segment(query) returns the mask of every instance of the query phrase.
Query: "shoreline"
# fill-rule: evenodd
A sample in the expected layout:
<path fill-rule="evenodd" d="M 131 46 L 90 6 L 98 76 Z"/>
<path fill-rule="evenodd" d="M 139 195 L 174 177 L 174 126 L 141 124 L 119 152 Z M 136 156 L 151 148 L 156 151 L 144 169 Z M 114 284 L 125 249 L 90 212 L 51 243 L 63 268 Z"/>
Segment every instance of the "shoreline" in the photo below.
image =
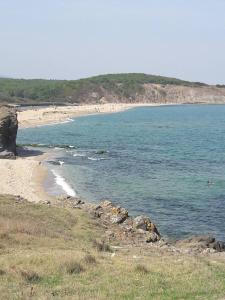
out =
<path fill-rule="evenodd" d="M 60 194 L 52 195 L 46 188 L 44 184 L 48 177 L 52 177 L 54 180 L 54 184 L 58 186 L 63 191 L 62 195 L 67 193 L 68 197 L 72 195 L 71 190 L 72 189 L 65 180 L 64 177 L 53 173 L 50 167 L 44 165 L 46 158 L 55 158 L 55 155 L 51 155 L 51 151 L 45 150 L 42 155 L 37 156 L 21 157 L 19 152 L 15 161 L 11 160 L 6 162 L 0 160 L 0 167 L 4 170 L 5 178 L 2 182 L 3 188 L 3 194 L 18 195 L 27 199 L 32 202 L 39 203 L 37 202 L 49 201 L 54 202 L 58 200 L 56 198 L 61 196 Z M 155 107 L 165 105 L 175 105 L 173 104 L 151 104 L 147 103 L 129 104 L 118 103 L 118 104 L 85 105 L 73 106 L 65 106 L 41 108 L 34 108 L 17 112 L 18 117 L 19 127 L 23 129 L 34 127 L 61 124 L 72 121 L 71 118 L 73 118 L 90 115 L 100 114 L 115 113 L 138 107 L 146 107 L 144 106 Z M 24 179 L 22 183 L 16 177 Z M 12 175 L 13 172 L 13 180 L 9 179 Z"/>
<path fill-rule="evenodd" d="M 27 199 L 31 202 L 39 203 L 49 201 L 53 203 L 57 201 L 57 196 L 66 195 L 66 189 L 61 185 L 68 185 L 63 177 L 52 174 L 51 170 L 52 169 L 45 165 L 45 160 L 48 159 L 55 158 L 55 154 L 50 150 L 45 149 L 42 153 L 42 151 L 26 148 L 22 150 L 18 147 L 18 155 L 15 160 L 0 160 L 0 166 L 2 173 L 0 177 L 1 183 L 1 194 L 7 194 L 16 196 L 20 196 Z M 160 106 L 160 104 L 122 104 L 117 104 L 87 105 L 59 107 L 36 108 L 18 112 L 19 128 L 26 128 L 64 123 L 70 118 L 97 114 L 114 113 L 124 111 L 135 107 L 152 106 L 150 107 Z M 63 191 L 62 194 L 52 195 L 47 190 L 43 183 L 46 181 L 49 176 L 54 178 L 54 183 Z"/>
<path fill-rule="evenodd" d="M 52 159 L 57 161 L 57 156 L 52 149 L 47 150 L 46 148 L 42 151 L 35 149 L 18 148 L 18 157 L 14 160 L 0 160 L 0 167 L 2 171 L 2 174 L 0 178 L 2 187 L 1 190 L 1 194 L 19 196 L 26 199 L 30 202 L 60 206 L 67 206 L 67 201 L 76 200 L 78 204 L 77 208 L 87 210 L 92 209 L 91 214 L 96 212 L 94 211 L 99 204 L 88 202 L 82 202 L 77 196 L 75 191 L 75 195 L 67 192 L 71 188 L 64 177 L 60 176 L 60 174 L 54 174 L 50 167 L 46 166 L 46 160 Z M 63 193 L 52 194 L 45 188 L 44 183 L 48 176 L 51 177 L 54 184 L 60 187 Z M 201 235 L 199 240 L 191 239 L 183 240 L 188 245 L 192 243 L 198 247 L 198 251 L 200 251 Z M 225 247 L 225 244 L 214 240 L 217 247 Z M 203 253 L 214 253 L 216 249 L 203 248 L 208 251 Z M 123 110 L 136 107 L 134 104 L 132 107 L 124 107 Z M 118 209 L 118 207 L 116 207 L 111 209 L 114 211 Z M 75 205 L 71 203 L 73 209 Z M 145 104 L 137 106 L 145 106 Z M 122 111 L 121 108 L 117 111 Z M 164 241 L 163 236 L 161 241 Z M 79 116 L 84 115 L 80 113 Z M 32 127 L 31 123 L 28 124 Z M 181 243 L 182 243 L 182 239 L 180 239 Z M 120 224 L 119 220 L 118 224 Z"/>
<path fill-rule="evenodd" d="M 53 106 L 45 108 L 33 108 L 17 112 L 19 125 L 20 129 L 40 126 L 50 125 L 54 125 L 58 124 L 72 121 L 72 118 L 90 115 L 101 114 L 115 113 L 120 112 L 134 108 L 139 107 L 154 107 L 163 106 L 178 105 L 175 103 L 135 103 L 131 104 L 123 103 L 109 103 L 105 104 L 80 105 L 76 106 Z"/>

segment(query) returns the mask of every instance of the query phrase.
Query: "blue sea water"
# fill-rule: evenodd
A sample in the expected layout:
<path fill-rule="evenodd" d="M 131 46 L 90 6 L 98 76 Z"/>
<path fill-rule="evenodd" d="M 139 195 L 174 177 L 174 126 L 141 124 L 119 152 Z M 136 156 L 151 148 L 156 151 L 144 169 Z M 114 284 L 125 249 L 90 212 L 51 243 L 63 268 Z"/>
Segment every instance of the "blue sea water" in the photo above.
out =
<path fill-rule="evenodd" d="M 186 237 L 194 234 L 209 233 L 225 241 L 225 121 L 225 105 L 181 105 L 179 106 L 147 107 L 133 109 L 119 113 L 79 117 L 68 123 L 19 130 L 18 143 L 28 144 L 33 143 L 56 147 L 57 159 L 64 163 L 59 166 L 49 164 L 78 195 L 92 201 L 97 201 L 103 199 L 109 199 L 128 209 L 132 215 L 148 214 L 158 227 L 161 233 L 172 238 Z M 63 144 L 71 147 L 62 148 Z"/>

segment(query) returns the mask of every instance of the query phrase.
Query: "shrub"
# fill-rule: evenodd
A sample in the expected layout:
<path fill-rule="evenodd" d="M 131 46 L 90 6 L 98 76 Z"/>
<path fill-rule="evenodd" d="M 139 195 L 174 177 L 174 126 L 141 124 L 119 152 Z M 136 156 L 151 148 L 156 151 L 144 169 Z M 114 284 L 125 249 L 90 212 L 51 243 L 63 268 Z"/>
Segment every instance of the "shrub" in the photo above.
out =
<path fill-rule="evenodd" d="M 112 252 L 110 246 L 103 241 L 99 241 L 95 240 L 93 242 L 93 247 L 97 249 L 97 251 L 101 252 L 105 251 L 103 252 Z"/>
<path fill-rule="evenodd" d="M 41 278 L 35 271 L 29 270 L 20 270 L 20 273 L 23 279 L 25 279 L 27 282 L 32 283 L 30 282 L 34 283 L 37 282 L 41 280 Z"/>
<path fill-rule="evenodd" d="M 96 264 L 96 260 L 94 256 L 89 254 L 88 254 L 83 258 L 85 259 L 83 259 L 86 264 Z"/>
<path fill-rule="evenodd" d="M 68 261 L 70 262 L 66 262 L 65 267 L 65 269 L 66 273 L 71 274 L 78 274 L 84 271 L 84 269 L 82 265 L 78 262 L 74 261 Z"/>
<path fill-rule="evenodd" d="M 147 274 L 149 272 L 147 268 L 144 266 L 140 264 L 138 264 L 137 266 L 136 264 L 135 271 L 135 272 L 143 274 Z"/>

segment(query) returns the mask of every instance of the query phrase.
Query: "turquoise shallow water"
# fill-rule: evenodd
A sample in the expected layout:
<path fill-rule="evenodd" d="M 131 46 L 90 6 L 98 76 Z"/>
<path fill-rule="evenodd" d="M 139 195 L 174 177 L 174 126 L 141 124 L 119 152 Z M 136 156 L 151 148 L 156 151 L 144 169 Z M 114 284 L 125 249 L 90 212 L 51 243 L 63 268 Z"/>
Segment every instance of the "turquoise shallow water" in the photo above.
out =
<path fill-rule="evenodd" d="M 92 201 L 108 198 L 121 205 L 128 208 L 131 214 L 148 214 L 158 226 L 160 231 L 165 235 L 176 238 L 202 233 L 210 233 L 225 241 L 225 105 L 184 105 L 183 106 L 151 107 L 138 108 L 116 114 L 96 115 L 77 118 L 69 123 L 19 130 L 18 142 L 23 144 L 36 143 L 44 144 L 48 146 L 67 145 L 72 147 L 65 149 L 58 149 L 58 160 L 65 163 L 61 166 L 50 165 L 80 196 Z"/>

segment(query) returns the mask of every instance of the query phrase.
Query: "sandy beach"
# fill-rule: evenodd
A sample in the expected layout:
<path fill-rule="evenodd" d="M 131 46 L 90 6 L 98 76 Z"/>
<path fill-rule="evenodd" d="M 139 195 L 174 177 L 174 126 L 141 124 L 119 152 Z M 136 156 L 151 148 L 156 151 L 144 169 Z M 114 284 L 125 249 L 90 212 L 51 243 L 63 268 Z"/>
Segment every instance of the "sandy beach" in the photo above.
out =
<path fill-rule="evenodd" d="M 48 155 L 47 153 L 37 153 L 28 150 L 23 152 L 19 151 L 18 157 L 14 160 L 4 159 L 0 160 L 0 168 L 1 172 L 0 177 L 0 186 L 1 194 L 5 194 L 16 195 L 20 196 L 30 201 L 34 202 L 47 201 L 52 199 L 45 191 L 43 187 L 43 182 L 46 176 L 48 171 L 42 164 L 43 160 L 47 159 Z"/>
<path fill-rule="evenodd" d="M 54 199 L 45 192 L 43 186 L 43 182 L 49 172 L 42 163 L 50 155 L 47 153 L 36 153 L 33 151 L 19 151 L 18 156 L 15 160 L 0 160 L 0 168 L 1 172 L 0 177 L 1 187 L 0 185 L 1 194 L 19 195 L 33 202 L 45 201 Z M 19 127 L 24 128 L 38 126 L 48 124 L 64 122 L 73 117 L 86 115 L 90 114 L 107 113 L 117 112 L 140 106 L 157 106 L 160 104 L 142 104 L 113 104 L 91 105 L 71 106 L 39 108 L 36 108 L 29 109 L 18 112 Z"/>
<path fill-rule="evenodd" d="M 120 103 L 106 103 L 108 104 L 92 105 L 65 106 L 54 106 L 43 108 L 34 108 L 18 111 L 18 115 L 19 127 L 22 128 L 33 127 L 48 124 L 63 122 L 70 120 L 70 118 L 92 114 L 111 113 L 118 112 L 137 107 L 146 106 L 159 106 L 165 104 L 143 103 L 136 103 L 132 104 Z"/>

